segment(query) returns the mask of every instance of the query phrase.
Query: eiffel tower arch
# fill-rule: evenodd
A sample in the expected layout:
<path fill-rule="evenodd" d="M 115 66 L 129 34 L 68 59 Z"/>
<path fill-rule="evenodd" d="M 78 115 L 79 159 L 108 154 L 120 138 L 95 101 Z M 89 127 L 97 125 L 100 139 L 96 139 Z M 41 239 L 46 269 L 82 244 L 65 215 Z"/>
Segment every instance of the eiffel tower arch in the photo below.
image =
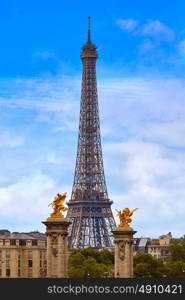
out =
<path fill-rule="evenodd" d="M 76 162 L 75 172 L 71 198 L 68 203 L 69 211 L 68 209 L 67 217 L 71 223 L 68 228 L 69 232 L 69 248 L 82 248 L 91 247 L 97 249 L 113 247 L 113 237 L 111 231 L 115 225 L 114 218 L 111 209 L 111 205 L 113 202 L 109 200 L 106 184 L 104 171 L 100 131 L 100 127 L 96 73 L 96 61 L 98 57 L 95 45 L 91 42 L 90 17 L 88 19 L 88 39 L 86 43 L 82 48 L 81 56 L 83 67 L 82 82 L 81 97 L 80 114 L 79 127 L 78 144 Z"/>

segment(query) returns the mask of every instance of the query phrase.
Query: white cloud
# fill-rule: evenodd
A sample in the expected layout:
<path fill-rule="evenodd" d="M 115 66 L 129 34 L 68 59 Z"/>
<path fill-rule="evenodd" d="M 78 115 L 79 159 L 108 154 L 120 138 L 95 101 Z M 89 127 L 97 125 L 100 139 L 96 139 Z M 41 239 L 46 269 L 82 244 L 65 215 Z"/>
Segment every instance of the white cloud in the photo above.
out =
<path fill-rule="evenodd" d="M 180 55 L 184 61 L 185 57 L 185 40 L 182 40 L 178 45 L 177 47 Z"/>
<path fill-rule="evenodd" d="M 170 147 L 185 147 L 185 139 L 182 138 L 185 137 L 185 121 L 181 120 L 175 120 L 175 121 L 153 124 L 149 124 L 145 126 L 144 125 L 142 130 L 141 128 L 141 134 L 144 138 L 156 141 Z"/>
<path fill-rule="evenodd" d="M 129 32 L 133 32 L 137 27 L 138 25 L 138 21 L 133 19 L 118 19 L 117 21 L 116 19 L 116 23 L 120 26 L 120 28 Z"/>
<path fill-rule="evenodd" d="M 9 147 L 11 148 L 18 147 L 24 144 L 25 140 L 25 136 L 22 134 L 19 136 L 16 135 L 11 133 L 7 130 L 2 130 L 2 133 L 0 129 L 0 148 L 5 148 Z"/>
<path fill-rule="evenodd" d="M 104 147 L 106 155 L 114 157 L 114 164 L 109 165 L 114 181 L 122 182 L 122 192 L 116 193 L 115 188 L 111 196 L 114 201 L 114 208 L 130 207 L 131 208 L 137 207 L 140 209 L 135 216 L 133 226 L 139 231 L 138 234 L 142 236 L 144 231 L 145 235 L 156 236 L 165 232 L 168 223 L 168 230 L 172 232 L 176 237 L 178 232 L 183 236 L 184 232 L 181 226 L 184 221 L 184 217 L 185 203 L 184 204 L 185 190 L 183 183 L 185 180 L 185 154 L 178 152 L 174 155 L 173 150 L 168 150 L 162 146 L 150 143 L 141 142 L 137 142 L 133 140 L 129 140 L 128 142 L 120 143 L 108 144 Z M 119 170 L 117 167 L 119 163 Z"/>
<path fill-rule="evenodd" d="M 35 121 L 56 123 L 56 130 L 65 130 L 74 131 L 75 129 L 74 122 L 75 118 L 78 119 L 79 105 L 78 101 L 80 93 L 80 87 L 81 83 L 78 77 L 73 77 L 73 78 L 65 76 L 56 76 L 55 78 L 41 79 L 19 79 L 13 80 L 9 83 L 11 92 L 13 90 L 13 94 L 10 94 L 9 98 L 5 98 L 1 97 L 0 100 L 1 109 L 4 107 L 12 110 L 21 109 L 35 112 L 34 117 Z"/>
<path fill-rule="evenodd" d="M 107 182 L 110 198 L 114 200 L 114 208 L 132 207 L 139 207 L 139 211 L 135 215 L 133 226 L 137 231 L 139 235 L 160 235 L 171 230 L 174 235 L 184 234 L 184 205 L 185 189 L 184 185 L 185 179 L 185 145 L 184 141 L 185 129 L 184 117 L 185 113 L 185 86 L 184 81 L 175 79 L 157 79 L 138 77 L 123 77 L 98 80 L 99 92 L 100 115 L 103 138 L 103 149 Z M 66 191 L 71 192 L 75 157 L 71 158 L 71 152 L 75 156 L 77 144 L 76 138 L 78 127 L 80 92 L 80 82 L 79 77 L 72 77 L 64 78 L 48 80 L 40 79 L 29 81 L 23 80 L 16 84 L 25 86 L 20 95 L 16 93 L 8 99 L 1 99 L 1 109 L 6 109 L 6 114 L 14 115 L 15 109 L 22 110 L 27 113 L 31 112 L 34 117 L 34 127 L 39 130 L 42 121 L 47 128 L 47 136 L 39 136 L 39 144 L 35 141 L 29 151 L 33 153 L 34 158 L 28 159 L 25 154 L 21 155 L 21 170 L 28 164 L 27 171 L 31 168 L 30 172 L 19 175 L 18 179 L 13 177 L 14 182 L 4 185 L 2 177 L 0 192 L 0 211 L 2 218 L 8 220 L 8 213 L 13 219 L 13 214 L 20 218 L 23 228 L 33 227 L 39 228 L 41 220 L 45 219 L 48 215 L 47 204 L 56 193 Z M 1 157 L 7 157 L 7 169 L 9 161 L 12 166 L 12 152 L 6 154 L 1 147 Z M 14 174 L 19 173 L 19 166 L 15 164 Z M 26 211 L 29 211 L 29 223 L 24 223 L 27 216 Z M 70 180 L 66 175 L 68 169 L 71 174 Z M 33 172 L 34 168 L 41 171 Z M 63 150 L 68 142 L 68 148 Z M 37 138 L 32 136 L 32 141 Z M 23 148 L 26 154 L 27 148 Z"/>
<path fill-rule="evenodd" d="M 54 58 L 55 58 L 55 54 L 53 52 L 49 51 L 42 51 L 38 52 L 34 55 L 41 58 L 43 59 Z"/>
<path fill-rule="evenodd" d="M 169 42 L 170 42 L 174 41 L 175 37 L 175 32 L 165 24 L 158 20 L 151 20 L 146 22 L 146 23 L 141 24 L 140 25 L 138 20 L 130 19 L 117 19 L 116 22 L 122 30 L 127 31 L 132 34 L 137 35 L 143 37 L 145 37 L 145 40 L 141 41 L 141 42 L 138 47 L 139 51 L 139 54 L 143 55 L 144 54 L 155 48 L 160 46 L 162 41 Z M 179 45 L 179 48 L 181 52 L 183 52 L 184 46 L 183 40 Z"/>
<path fill-rule="evenodd" d="M 139 50 L 140 54 L 144 54 L 153 49 L 155 45 L 154 44 L 154 43 L 149 40 L 146 40 L 142 42 L 139 46 Z"/>
<path fill-rule="evenodd" d="M 139 138 L 144 138 L 149 140 L 158 142 L 179 147 L 184 145 L 183 141 L 185 108 L 184 104 L 185 94 L 185 86 L 183 81 L 171 79 L 163 79 L 159 80 L 139 78 L 118 78 L 114 80 L 109 79 L 101 81 L 99 92 L 101 101 L 100 102 L 100 110 L 102 113 L 104 133 L 108 132 L 107 137 L 111 130 L 111 138 L 121 138 L 125 139 L 128 137 L 135 136 Z M 171 136 L 169 133 L 170 130 Z"/>
<path fill-rule="evenodd" d="M 185 53 L 185 40 L 183 40 L 178 44 L 180 45 L 178 45 L 180 50 L 184 53 Z"/>
<path fill-rule="evenodd" d="M 24 177 L 18 182 L 5 187 L 0 187 L 0 214 L 1 220 L 6 218 L 8 220 L 12 219 L 17 221 L 17 227 L 21 222 L 24 229 L 25 222 L 28 229 L 28 226 L 31 231 L 35 225 L 37 228 L 41 227 L 41 221 L 46 219 L 51 212 L 51 208 L 47 206 L 52 200 L 57 193 L 68 192 L 68 199 L 70 195 L 70 187 L 61 184 L 60 186 L 50 177 L 41 173 L 42 172 L 38 171 L 32 176 Z M 2 221 L 1 222 L 1 228 L 3 226 Z"/>
<path fill-rule="evenodd" d="M 114 208 L 132 207 L 138 207 L 140 208 L 135 217 L 133 225 L 139 231 L 139 235 L 157 236 L 166 231 L 171 231 L 176 236 L 185 234 L 182 228 L 184 217 L 185 203 L 184 205 L 185 191 L 184 185 L 185 179 L 185 145 L 184 141 L 185 133 L 185 124 L 184 120 L 185 112 L 185 85 L 183 81 L 170 79 L 152 80 L 140 78 L 134 79 L 120 78 L 112 81 L 106 80 L 101 84 L 100 93 L 100 97 L 102 99 L 100 110 L 102 112 L 104 140 L 103 147 L 104 152 L 106 173 L 108 178 L 109 188 L 109 193 L 114 202 Z"/>
<path fill-rule="evenodd" d="M 150 20 L 152 21 L 148 21 L 143 27 L 141 33 L 142 35 L 152 37 L 159 39 L 158 40 L 173 41 L 175 37 L 175 35 L 174 31 L 167 26 L 163 23 L 158 20 Z"/>

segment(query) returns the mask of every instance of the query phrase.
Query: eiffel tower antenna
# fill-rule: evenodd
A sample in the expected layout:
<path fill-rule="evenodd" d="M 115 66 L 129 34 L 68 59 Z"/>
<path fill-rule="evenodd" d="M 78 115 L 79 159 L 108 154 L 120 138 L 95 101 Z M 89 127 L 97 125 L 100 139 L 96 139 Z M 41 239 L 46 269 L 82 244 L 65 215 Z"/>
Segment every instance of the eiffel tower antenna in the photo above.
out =
<path fill-rule="evenodd" d="M 90 22 L 90 15 L 88 18 L 88 42 L 92 41 L 91 40 L 91 35 Z"/>

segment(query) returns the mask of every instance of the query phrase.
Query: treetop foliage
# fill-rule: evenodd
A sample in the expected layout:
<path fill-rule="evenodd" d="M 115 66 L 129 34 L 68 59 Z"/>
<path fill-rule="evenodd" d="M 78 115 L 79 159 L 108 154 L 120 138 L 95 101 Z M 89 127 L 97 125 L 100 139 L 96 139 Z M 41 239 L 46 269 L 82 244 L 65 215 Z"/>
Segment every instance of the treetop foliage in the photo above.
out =
<path fill-rule="evenodd" d="M 134 257 L 134 277 L 152 278 L 169 277 L 173 278 L 176 277 L 185 277 L 185 237 L 178 240 L 173 240 L 169 246 L 170 255 L 165 262 L 161 259 L 154 258 L 152 255 L 145 253 L 137 253 Z M 114 252 L 106 249 L 100 250 L 94 250 L 90 248 L 79 250 L 74 250 L 71 255 L 69 259 L 69 277 L 74 278 L 88 277 L 92 278 L 109 277 L 113 277 L 114 259 Z"/>

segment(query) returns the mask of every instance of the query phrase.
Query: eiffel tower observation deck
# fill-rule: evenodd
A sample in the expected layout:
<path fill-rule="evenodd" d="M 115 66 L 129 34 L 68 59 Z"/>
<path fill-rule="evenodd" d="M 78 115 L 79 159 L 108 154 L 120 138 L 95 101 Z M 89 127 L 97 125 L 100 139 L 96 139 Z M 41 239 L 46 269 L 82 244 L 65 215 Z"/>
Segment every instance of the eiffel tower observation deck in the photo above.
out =
<path fill-rule="evenodd" d="M 113 202 L 109 200 L 106 184 L 104 172 L 102 151 L 101 142 L 97 87 L 96 78 L 96 61 L 98 57 L 95 45 L 91 42 L 90 17 L 88 17 L 88 38 L 86 43 L 82 48 L 81 56 L 83 67 L 80 114 L 78 144 L 75 173 L 71 198 L 68 203 L 69 209 L 67 215 L 71 223 L 69 227 L 69 248 L 82 248 L 91 247 L 97 249 L 113 247 L 113 237 L 111 231 L 115 225 L 115 223 L 111 209 L 111 205 Z"/>

